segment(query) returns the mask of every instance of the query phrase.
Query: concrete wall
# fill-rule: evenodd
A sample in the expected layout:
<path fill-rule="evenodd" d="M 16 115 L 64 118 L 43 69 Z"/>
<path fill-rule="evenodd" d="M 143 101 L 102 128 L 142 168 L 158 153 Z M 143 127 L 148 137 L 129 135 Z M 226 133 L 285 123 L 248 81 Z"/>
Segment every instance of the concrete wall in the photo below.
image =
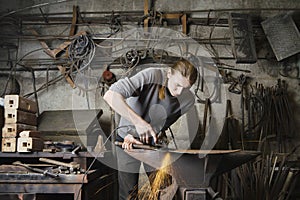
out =
<path fill-rule="evenodd" d="M 104 114 L 101 119 L 109 124 L 111 115 L 109 107 L 104 103 L 100 94 L 102 88 L 92 89 L 97 86 L 97 82 L 106 66 L 96 61 L 92 63 L 90 70 L 86 70 L 82 75 L 84 79 L 78 79 L 80 75 L 76 76 L 78 81 L 84 80 L 88 80 L 90 91 L 84 92 L 80 88 L 72 89 L 64 79 L 50 86 L 46 89 L 38 93 L 39 106 L 40 112 L 51 110 L 86 109 L 93 109 L 100 108 L 104 110 Z M 100 1 L 83 0 L 79 1 L 65 1 L 58 3 L 54 1 L 47 3 L 47 1 L 15 1 L 6 2 L 2 1 L 0 11 L 4 17 L 14 16 L 15 14 L 36 13 L 40 13 L 38 6 L 42 9 L 43 13 L 72 12 L 73 5 L 78 5 L 81 12 L 102 11 L 143 11 L 144 2 L 142 0 Z M 169 12 L 201 10 L 235 9 L 239 12 L 249 13 L 254 16 L 260 16 L 261 19 L 274 16 L 279 13 L 287 11 L 243 10 L 256 8 L 260 9 L 275 8 L 280 8 L 289 9 L 300 8 L 299 2 L 291 0 L 279 1 L 280 0 L 257 1 L 199 1 L 159 0 L 154 2 L 156 11 Z M 299 104 L 300 100 L 299 85 L 299 80 L 283 77 L 279 75 L 281 63 L 273 59 L 259 59 L 255 64 L 236 64 L 235 59 L 224 60 L 223 62 L 238 69 L 247 70 L 251 70 L 246 75 L 251 77 L 251 84 L 261 83 L 265 86 L 275 86 L 278 78 L 286 80 L 288 84 L 288 90 L 291 103 L 297 123 L 296 124 L 296 130 L 299 130 Z M 225 105 L 226 99 L 231 99 L 234 106 L 233 111 L 236 118 L 241 121 L 240 96 L 229 92 L 228 91 L 229 84 L 222 84 L 221 97 L 222 101 L 213 105 L 212 110 L 213 116 L 216 122 L 215 127 L 215 131 L 220 133 L 224 122 L 225 112 Z M 200 126 L 203 122 L 203 118 L 204 104 L 198 103 L 188 116 L 185 116 L 174 125 L 175 134 L 178 141 L 178 145 L 183 148 L 188 147 L 191 139 L 187 131 L 189 118 L 200 120 Z M 30 52 L 41 47 L 37 40 L 15 40 L 19 47 L 17 54 L 17 60 L 23 57 L 27 59 L 49 59 L 49 57 L 41 50 L 25 55 Z M 32 25 L 27 27 L 22 27 L 23 34 L 30 34 L 30 28 L 34 28 L 42 35 L 56 35 L 58 34 L 67 35 L 69 31 L 69 25 L 63 26 L 36 26 Z M 25 95 L 33 91 L 32 82 L 32 73 L 23 71 L 14 73 L 21 86 L 21 95 Z M 48 71 L 35 71 L 37 89 L 48 81 L 46 80 L 59 76 L 60 72 L 56 70 Z M 190 37 L 208 38 L 213 26 L 201 26 L 191 25 L 189 35 Z M 258 57 L 267 58 L 272 51 L 268 44 L 264 45 L 256 44 Z M 217 27 L 213 33 L 213 37 L 230 37 L 230 31 L 228 27 Z M 80 26 L 79 30 L 86 30 L 91 31 L 95 34 L 105 32 L 107 27 L 93 25 L 89 26 Z M 226 46 L 214 45 L 220 56 L 232 56 L 230 44 Z M 229 12 L 225 11 L 223 12 L 212 12 L 210 17 L 217 17 L 226 18 Z M 191 14 L 192 17 L 206 17 L 209 12 L 199 12 Z M 59 45 L 62 41 L 48 41 L 51 48 Z M 232 71 L 232 76 L 238 77 L 242 72 Z M 299 58 L 291 62 L 299 67 Z M 1 54 L 4 58 L 7 56 L 5 50 L 1 49 Z M 121 74 L 122 70 L 113 70 L 117 75 Z M 134 26 L 127 25 L 124 29 L 127 30 Z M 6 63 L 2 62 L 1 67 L 6 68 Z M 99 52 L 96 52 L 95 59 L 99 58 Z M 174 28 L 180 31 L 181 27 L 179 26 Z M 33 94 L 29 97 L 34 99 Z M 199 128 L 195 125 L 194 129 Z M 199 94 L 204 96 L 208 94 Z M 210 46 L 206 47 L 211 50 Z"/>

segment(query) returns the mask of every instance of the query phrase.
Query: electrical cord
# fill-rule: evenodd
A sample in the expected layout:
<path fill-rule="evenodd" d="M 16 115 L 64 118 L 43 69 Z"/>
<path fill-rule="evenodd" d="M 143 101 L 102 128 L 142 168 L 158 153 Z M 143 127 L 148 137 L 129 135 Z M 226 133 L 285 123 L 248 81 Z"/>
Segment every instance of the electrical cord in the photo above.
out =
<path fill-rule="evenodd" d="M 64 77 L 62 74 L 60 75 L 59 76 L 52 79 L 53 80 L 46 81 L 48 82 L 44 84 L 33 92 L 25 94 L 26 95 L 22 95 L 25 97 L 29 97 L 35 93 L 35 92 L 39 92 L 43 90 L 48 88 L 48 86 L 52 85 L 64 79 Z"/>
<path fill-rule="evenodd" d="M 81 193 L 82 188 L 84 183 L 84 180 L 91 168 L 96 161 L 98 157 L 101 153 L 104 153 L 101 151 L 99 151 L 94 157 L 93 161 L 91 163 L 88 167 L 83 176 L 81 185 L 78 193 L 77 194 L 76 198 L 74 199 L 78 200 L 79 196 Z M 133 127 L 133 125 L 126 125 L 122 126 L 116 127 L 114 130 L 113 129 L 103 144 L 102 147 L 104 147 L 107 142 L 108 142 L 111 137 L 115 132 L 116 131 L 121 128 L 128 127 Z"/>
<path fill-rule="evenodd" d="M 62 3 L 66 2 L 70 2 L 74 0 L 57 0 L 59 1 L 51 2 L 42 3 L 31 6 L 26 7 L 11 11 L 0 16 L 0 20 L 1 19 L 8 16 L 16 13 L 26 11 L 24 10 L 29 10 L 35 8 L 39 8 L 44 6 L 48 6 L 50 5 Z"/>
<path fill-rule="evenodd" d="M 71 64 L 69 72 L 71 72 L 70 75 L 73 71 L 73 69 L 75 66 L 77 71 L 81 71 L 85 69 L 91 62 L 95 54 L 95 44 L 90 36 L 84 35 L 80 35 L 80 36 L 73 40 L 68 49 L 69 57 L 70 61 L 71 59 Z"/>

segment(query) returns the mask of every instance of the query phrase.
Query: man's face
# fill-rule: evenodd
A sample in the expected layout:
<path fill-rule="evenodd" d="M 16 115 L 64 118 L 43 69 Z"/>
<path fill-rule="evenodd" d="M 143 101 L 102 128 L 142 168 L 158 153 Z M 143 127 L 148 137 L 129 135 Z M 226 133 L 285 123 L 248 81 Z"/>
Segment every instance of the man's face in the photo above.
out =
<path fill-rule="evenodd" d="M 172 74 L 171 69 L 169 69 L 167 75 L 168 79 L 168 83 L 167 86 L 172 96 L 178 96 L 182 93 L 183 89 L 188 88 L 192 87 L 191 86 L 189 82 L 189 79 L 183 76 L 182 76 L 180 72 L 176 71 Z"/>

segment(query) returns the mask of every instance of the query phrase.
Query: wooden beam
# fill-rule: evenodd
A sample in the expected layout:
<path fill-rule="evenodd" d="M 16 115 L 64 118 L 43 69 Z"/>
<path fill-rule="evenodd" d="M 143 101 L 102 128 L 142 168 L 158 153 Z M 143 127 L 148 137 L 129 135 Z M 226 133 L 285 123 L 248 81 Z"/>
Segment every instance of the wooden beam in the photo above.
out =
<path fill-rule="evenodd" d="M 73 6 L 73 12 L 72 23 L 71 28 L 69 34 L 69 36 L 71 36 L 75 35 L 77 26 L 78 14 L 77 16 L 78 10 L 78 6 Z"/>
<path fill-rule="evenodd" d="M 185 34 L 187 34 L 187 15 L 182 13 L 165 13 L 161 15 L 163 17 L 161 18 L 168 19 L 177 19 L 181 21 L 182 27 L 182 32 Z"/>
<path fill-rule="evenodd" d="M 187 34 L 187 18 L 186 14 L 183 14 L 181 17 L 182 31 L 183 34 Z"/>
<path fill-rule="evenodd" d="M 64 42 L 56 48 L 52 50 L 52 51 L 55 56 L 56 59 L 57 54 L 58 54 L 65 49 L 70 45 L 72 41 L 66 41 Z M 85 31 L 81 31 L 75 35 L 74 36 L 86 35 L 86 32 Z"/>
<path fill-rule="evenodd" d="M 167 14 L 169 13 L 164 13 L 166 14 L 162 14 L 162 17 L 168 19 L 178 19 L 184 14 L 173 13 L 169 14 L 171 13 Z"/>
<path fill-rule="evenodd" d="M 148 32 L 148 28 L 149 24 L 148 25 L 149 21 L 149 15 L 148 17 L 149 13 L 149 4 L 148 0 L 144 0 L 144 17 L 145 15 L 144 24 L 144 31 L 147 32 Z"/>
<path fill-rule="evenodd" d="M 59 70 L 64 76 L 66 80 L 70 85 L 73 89 L 76 88 L 76 87 L 73 81 L 69 75 L 70 74 L 66 73 L 66 68 L 60 65 L 57 66 Z"/>

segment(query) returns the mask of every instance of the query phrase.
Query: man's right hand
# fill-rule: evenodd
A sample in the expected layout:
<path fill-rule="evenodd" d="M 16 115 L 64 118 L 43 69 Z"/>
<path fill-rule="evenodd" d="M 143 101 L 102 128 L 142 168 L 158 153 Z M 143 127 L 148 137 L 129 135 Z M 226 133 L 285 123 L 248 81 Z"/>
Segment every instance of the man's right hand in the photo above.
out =
<path fill-rule="evenodd" d="M 123 149 L 130 150 L 133 148 L 132 144 L 143 144 L 143 143 L 133 137 L 133 136 L 129 134 L 125 136 L 124 139 L 122 146 Z"/>

